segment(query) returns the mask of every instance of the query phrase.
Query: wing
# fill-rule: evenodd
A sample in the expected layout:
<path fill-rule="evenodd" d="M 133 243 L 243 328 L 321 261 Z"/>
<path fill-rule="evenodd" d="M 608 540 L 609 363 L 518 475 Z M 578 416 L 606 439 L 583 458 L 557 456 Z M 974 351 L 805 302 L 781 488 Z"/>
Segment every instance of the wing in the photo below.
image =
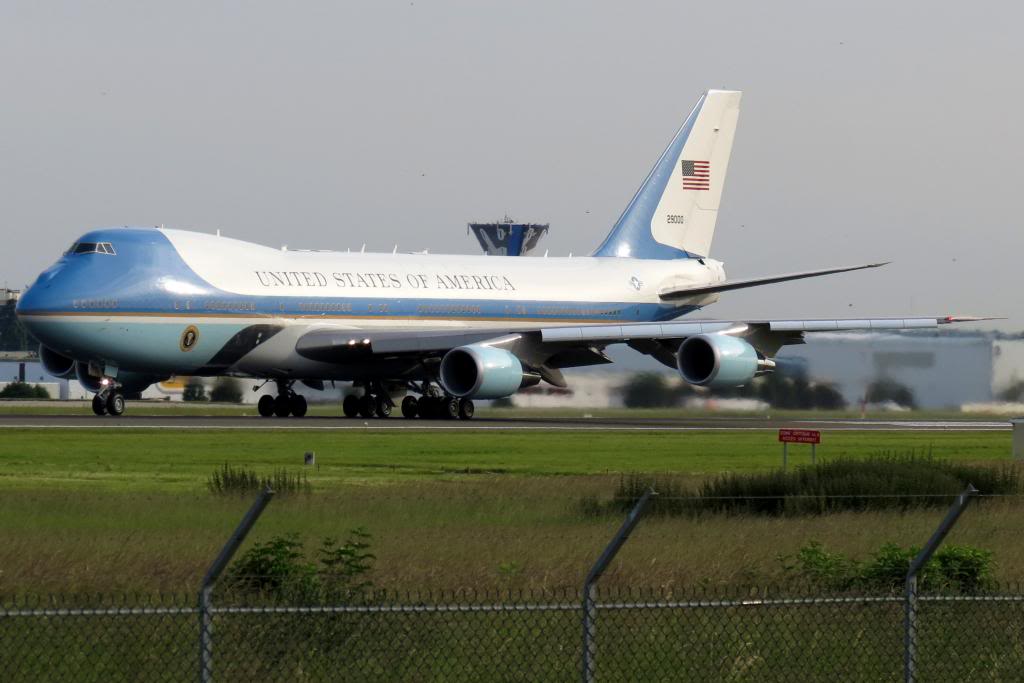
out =
<path fill-rule="evenodd" d="M 678 322 L 564 326 L 525 329 L 427 330 L 387 331 L 319 329 L 308 332 L 298 340 L 295 351 L 307 358 L 327 363 L 351 363 L 366 359 L 405 358 L 418 363 L 437 364 L 448 351 L 459 347 L 483 346 L 503 349 L 515 355 L 525 367 L 555 386 L 566 386 L 560 370 L 564 368 L 611 363 L 603 349 L 611 344 L 626 344 L 635 350 L 652 356 L 669 367 L 677 367 L 681 344 L 691 337 L 714 335 L 743 339 L 761 359 L 773 357 L 783 345 L 803 344 L 807 333 L 845 331 L 874 331 L 936 328 L 948 324 L 992 319 L 988 318 L 945 316 L 939 317 L 891 318 L 750 320 L 746 321 L 704 320 Z"/>
<path fill-rule="evenodd" d="M 887 262 L 860 265 L 801 272 L 749 279 L 726 281 L 712 284 L 693 287 L 670 288 L 659 291 L 659 296 L 662 300 L 669 301 L 696 296 L 797 280 L 884 266 L 888 264 Z"/>

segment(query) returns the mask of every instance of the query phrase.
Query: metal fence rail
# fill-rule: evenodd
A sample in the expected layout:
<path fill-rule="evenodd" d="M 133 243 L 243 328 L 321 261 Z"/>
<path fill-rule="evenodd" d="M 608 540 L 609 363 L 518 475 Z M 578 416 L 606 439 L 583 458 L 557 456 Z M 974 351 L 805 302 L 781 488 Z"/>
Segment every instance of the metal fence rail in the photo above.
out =
<path fill-rule="evenodd" d="M 214 645 L 208 675 L 216 681 L 280 680 L 439 681 L 580 681 L 582 673 L 583 592 L 480 594 L 453 599 L 453 595 L 367 595 L 357 604 L 303 605 L 270 596 L 248 599 L 220 594 L 208 613 Z M 600 591 L 594 595 L 593 676 L 598 680 L 866 681 L 899 680 L 903 677 L 904 596 L 896 594 L 818 594 L 764 588 L 749 591 L 707 590 L 668 594 L 656 591 Z M 196 681 L 201 627 L 195 595 L 178 596 L 0 598 L 0 676 L 4 681 Z M 1015 587 L 981 595 L 929 594 L 917 596 L 917 674 L 921 680 L 1003 680 L 1016 678 L 1024 668 L 1024 594 Z"/>

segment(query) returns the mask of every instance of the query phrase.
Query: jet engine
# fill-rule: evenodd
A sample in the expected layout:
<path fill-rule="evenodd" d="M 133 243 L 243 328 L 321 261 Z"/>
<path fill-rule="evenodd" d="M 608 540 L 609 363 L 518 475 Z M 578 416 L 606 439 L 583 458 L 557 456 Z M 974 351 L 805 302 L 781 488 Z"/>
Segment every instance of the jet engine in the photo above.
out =
<path fill-rule="evenodd" d="M 39 350 L 39 354 L 40 362 L 46 372 L 54 376 L 64 379 L 68 379 L 74 377 L 75 373 L 75 361 L 60 354 L 45 346 L 40 345 Z"/>
<path fill-rule="evenodd" d="M 539 375 L 526 370 L 517 356 L 503 349 L 481 345 L 469 345 L 449 350 L 441 361 L 439 377 L 441 384 L 449 394 L 461 398 L 495 399 L 505 397 L 515 393 L 518 389 L 536 384 L 540 381 Z"/>
<path fill-rule="evenodd" d="M 772 370 L 776 363 L 757 352 L 754 347 L 742 339 L 726 335 L 702 334 L 685 339 L 677 351 L 677 366 L 684 380 L 692 385 L 719 388 L 741 386 L 747 383 L 757 375 Z"/>
<path fill-rule="evenodd" d="M 120 391 L 128 395 L 140 393 L 154 383 L 161 381 L 166 378 L 127 371 L 120 371 L 117 376 L 116 381 Z M 105 386 L 102 379 L 89 374 L 87 363 L 77 362 L 75 366 L 75 375 L 82 387 L 91 392 L 100 392 Z"/>

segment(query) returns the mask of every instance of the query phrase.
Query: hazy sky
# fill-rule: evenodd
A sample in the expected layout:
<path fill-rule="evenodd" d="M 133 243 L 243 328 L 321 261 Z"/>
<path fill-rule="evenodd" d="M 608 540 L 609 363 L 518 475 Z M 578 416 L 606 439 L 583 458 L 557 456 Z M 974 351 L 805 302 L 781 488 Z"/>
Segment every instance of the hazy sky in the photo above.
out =
<path fill-rule="evenodd" d="M 466 222 L 510 216 L 553 225 L 545 245 L 555 254 L 586 254 L 600 242 L 701 92 L 710 87 L 740 88 L 746 93 L 712 253 L 735 278 L 878 260 L 895 261 L 886 269 L 727 294 L 706 315 L 732 317 L 973 313 L 1008 316 L 1003 329 L 1023 329 L 1021 198 L 1024 9 L 1014 3 L 864 2 L 849 3 L 452 2 L 26 2 L 0 2 L 0 178 L 0 282 L 21 287 L 89 227 L 129 224 L 195 228 L 279 247 L 393 249 L 476 253 Z"/>

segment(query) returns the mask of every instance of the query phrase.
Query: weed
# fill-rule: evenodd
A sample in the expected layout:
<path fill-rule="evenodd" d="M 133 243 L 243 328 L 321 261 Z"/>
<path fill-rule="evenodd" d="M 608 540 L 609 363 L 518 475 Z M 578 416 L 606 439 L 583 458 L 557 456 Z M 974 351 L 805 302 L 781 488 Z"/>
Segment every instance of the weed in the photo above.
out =
<path fill-rule="evenodd" d="M 220 495 L 244 495 L 264 490 L 268 487 L 280 495 L 303 493 L 311 493 L 312 487 L 305 472 L 292 473 L 284 469 L 275 469 L 270 476 L 260 476 L 253 470 L 240 467 L 234 467 L 226 463 L 210 475 L 206 485 L 210 492 Z"/>

